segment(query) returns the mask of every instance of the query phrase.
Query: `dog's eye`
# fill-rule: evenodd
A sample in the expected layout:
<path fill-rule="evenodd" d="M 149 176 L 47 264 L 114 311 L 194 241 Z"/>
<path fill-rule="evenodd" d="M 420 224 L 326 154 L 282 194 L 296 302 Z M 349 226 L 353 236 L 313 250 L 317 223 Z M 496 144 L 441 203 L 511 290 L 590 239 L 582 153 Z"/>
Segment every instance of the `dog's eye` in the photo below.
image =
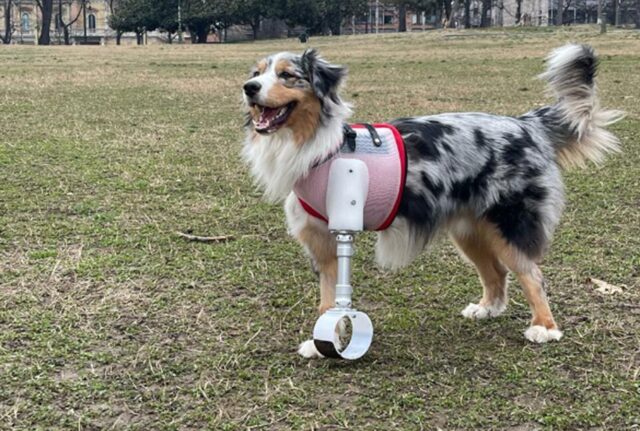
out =
<path fill-rule="evenodd" d="M 279 74 L 279 77 L 286 80 L 287 79 L 293 78 L 296 77 L 288 72 L 284 71 Z"/>
<path fill-rule="evenodd" d="M 260 75 L 260 72 L 257 70 L 252 73 L 252 77 L 256 77 Z"/>

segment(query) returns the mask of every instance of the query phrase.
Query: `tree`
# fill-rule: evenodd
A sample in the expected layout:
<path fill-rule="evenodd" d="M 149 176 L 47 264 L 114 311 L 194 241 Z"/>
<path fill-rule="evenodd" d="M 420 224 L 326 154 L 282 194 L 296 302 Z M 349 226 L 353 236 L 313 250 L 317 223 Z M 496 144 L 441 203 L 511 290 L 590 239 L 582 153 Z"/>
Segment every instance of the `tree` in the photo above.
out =
<path fill-rule="evenodd" d="M 399 20 L 398 27 L 398 32 L 406 32 L 407 30 L 406 17 L 406 4 L 402 1 L 398 6 L 398 16 Z"/>
<path fill-rule="evenodd" d="M 640 0 L 636 0 L 635 13 L 636 11 L 635 23 L 635 27 L 638 29 L 640 29 Z"/>
<path fill-rule="evenodd" d="M 453 0 L 452 3 L 452 8 L 450 13 L 450 17 L 448 21 L 448 27 L 451 28 L 455 28 L 456 26 L 456 18 L 458 11 L 460 3 L 459 0 Z"/>
<path fill-rule="evenodd" d="M 516 0 L 516 4 L 515 21 L 516 25 L 519 25 L 522 17 L 522 4 L 523 0 Z"/>
<path fill-rule="evenodd" d="M 271 16 L 276 16 L 284 21 L 290 29 L 298 25 L 303 26 L 308 32 L 318 34 L 316 33 L 340 35 L 341 31 L 341 27 L 344 20 L 355 15 L 364 14 L 367 9 L 367 0 L 317 0 L 311 2 L 307 0 L 276 0 L 274 9 L 275 13 Z"/>
<path fill-rule="evenodd" d="M 249 25 L 252 30 L 252 37 L 256 41 L 261 21 L 266 18 L 281 16 L 280 3 L 276 0 L 236 0 L 236 16 L 239 23 Z"/>
<path fill-rule="evenodd" d="M 471 27 L 470 14 L 471 0 L 464 0 L 464 28 L 469 28 Z M 522 2 L 522 0 L 518 0 L 516 1 Z"/>
<path fill-rule="evenodd" d="M 219 31 L 219 40 L 222 42 L 226 42 L 227 36 L 227 29 L 239 21 L 239 4 L 238 0 L 214 0 L 212 4 L 212 11 L 214 19 L 212 29 Z"/>
<path fill-rule="evenodd" d="M 217 22 L 217 2 L 210 0 L 182 0 L 183 21 L 191 35 L 191 39 L 192 43 L 206 43 L 208 35 L 212 27 Z"/>
<path fill-rule="evenodd" d="M 58 13 L 57 18 L 59 27 L 63 30 L 64 40 L 65 45 L 70 45 L 70 34 L 69 30 L 70 26 L 74 24 L 78 20 L 80 15 L 86 7 L 86 0 L 78 0 L 80 6 L 75 17 L 68 22 L 65 23 L 63 16 L 63 0 L 58 0 Z M 67 6 L 71 7 L 74 1 L 71 1 Z"/>
<path fill-rule="evenodd" d="M 491 24 L 491 19 L 490 15 L 491 9 L 491 4 L 492 0 L 482 0 L 481 9 L 481 21 L 480 26 L 483 27 L 489 27 Z"/>
<path fill-rule="evenodd" d="M 116 45 L 120 45 L 121 41 L 121 37 L 123 33 L 123 31 L 113 26 L 114 23 L 112 18 L 116 13 L 119 2 L 116 0 L 108 0 L 108 4 L 110 13 L 109 22 L 109 26 L 116 31 Z"/>
<path fill-rule="evenodd" d="M 42 26 L 38 41 L 38 45 L 50 45 L 50 33 L 51 21 L 53 9 L 53 0 L 36 0 L 36 3 L 41 12 L 42 22 Z"/>
<path fill-rule="evenodd" d="M 558 0 L 558 5 L 555 20 L 555 25 L 559 26 L 563 25 L 564 5 L 564 0 Z"/>
<path fill-rule="evenodd" d="M 130 31 L 136 33 L 137 44 L 140 45 L 144 42 L 144 32 L 154 30 L 159 26 L 157 14 L 157 9 L 154 8 L 155 0 L 119 0 L 112 14 L 109 18 L 109 25 L 116 31 L 121 33 Z"/>
<path fill-rule="evenodd" d="M 159 29 L 164 30 L 167 34 L 167 42 L 172 43 L 174 35 L 178 30 L 178 10 L 179 0 L 157 0 L 153 7 L 156 17 L 157 24 Z"/>
<path fill-rule="evenodd" d="M 8 44 L 11 42 L 12 34 L 14 30 L 12 20 L 11 21 L 12 13 L 12 6 L 13 0 L 4 0 L 4 34 L 1 38 L 3 44 Z"/>
<path fill-rule="evenodd" d="M 607 30 L 606 25 L 606 0 L 598 0 L 598 21 L 600 25 L 600 33 L 602 34 L 606 33 Z"/>
<path fill-rule="evenodd" d="M 407 0 L 406 3 L 407 7 L 417 13 L 419 18 L 421 12 L 430 15 L 436 10 L 436 6 L 437 0 Z"/>
<path fill-rule="evenodd" d="M 396 5 L 398 9 L 398 17 L 399 21 L 398 26 L 398 32 L 407 32 L 407 27 L 406 20 L 407 14 L 407 10 L 411 10 L 416 13 L 432 10 L 435 6 L 436 0 L 396 0 L 392 1 L 384 1 L 388 4 L 390 3 Z M 360 9 L 353 14 L 364 13 L 367 11 L 367 6 L 365 2 L 362 6 L 358 5 Z"/>

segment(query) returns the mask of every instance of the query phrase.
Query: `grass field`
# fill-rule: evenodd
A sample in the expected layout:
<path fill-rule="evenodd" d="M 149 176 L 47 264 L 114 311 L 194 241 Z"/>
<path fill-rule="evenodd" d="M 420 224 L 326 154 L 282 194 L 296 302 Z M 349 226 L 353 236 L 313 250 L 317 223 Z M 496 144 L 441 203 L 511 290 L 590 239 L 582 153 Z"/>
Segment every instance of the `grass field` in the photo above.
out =
<path fill-rule="evenodd" d="M 286 233 L 282 208 L 262 201 L 238 155 L 243 137 L 239 89 L 253 60 L 269 52 L 302 49 L 295 40 L 216 46 L 82 47 L 0 47 L 0 429 L 218 429 L 222 430 L 355 429 L 511 429 L 640 429 L 640 32 L 614 31 L 599 37 L 595 28 L 550 31 L 433 32 L 426 34 L 317 38 L 310 40 L 328 59 L 348 65 L 351 71 L 344 95 L 356 105 L 355 120 L 378 121 L 415 114 L 478 110 L 514 115 L 546 103 L 542 83 L 532 78 L 542 70 L 542 58 L 552 48 L 570 40 L 591 42 L 601 54 L 600 87 L 604 105 L 628 111 L 627 118 L 613 127 L 623 142 L 624 153 L 609 158 L 604 166 L 566 173 L 568 205 L 551 250 L 542 265 L 548 281 L 552 308 L 566 337 L 559 343 L 532 345 L 523 338 L 530 314 L 518 284 L 512 280 L 510 305 L 505 315 L 490 321 L 466 321 L 458 313 L 482 292 L 474 271 L 444 241 L 397 275 L 383 272 L 373 265 L 373 235 L 360 235 L 355 275 L 355 304 L 373 319 L 377 334 L 370 352 L 360 362 L 306 361 L 295 355 L 296 344 L 311 335 L 319 293 L 306 257 Z M 235 239 L 219 244 L 191 243 L 175 235 L 176 230 L 203 235 L 233 235 Z M 601 295 L 585 279 L 592 276 L 625 287 L 620 295 Z"/>

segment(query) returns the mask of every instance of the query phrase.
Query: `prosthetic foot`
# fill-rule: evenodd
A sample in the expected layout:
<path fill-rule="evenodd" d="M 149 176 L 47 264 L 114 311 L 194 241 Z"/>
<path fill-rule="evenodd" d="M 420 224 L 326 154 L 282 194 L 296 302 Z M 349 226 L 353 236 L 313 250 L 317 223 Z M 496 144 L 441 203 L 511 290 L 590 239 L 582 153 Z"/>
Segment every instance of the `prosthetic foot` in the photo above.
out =
<path fill-rule="evenodd" d="M 337 267 L 336 306 L 326 311 L 316 322 L 313 332 L 313 338 L 316 349 L 326 357 L 354 360 L 360 358 L 369 350 L 373 337 L 373 329 L 372 322 L 366 314 L 352 308 L 351 261 L 354 251 L 354 233 L 363 230 L 364 207 L 368 191 L 369 178 L 366 164 L 360 160 L 350 159 L 337 159 L 331 165 L 327 189 L 327 211 L 329 218 L 329 229 L 335 234 L 337 243 Z M 340 335 L 344 332 L 350 332 L 350 340 L 341 340 Z M 349 327 L 350 331 L 344 331 Z"/>

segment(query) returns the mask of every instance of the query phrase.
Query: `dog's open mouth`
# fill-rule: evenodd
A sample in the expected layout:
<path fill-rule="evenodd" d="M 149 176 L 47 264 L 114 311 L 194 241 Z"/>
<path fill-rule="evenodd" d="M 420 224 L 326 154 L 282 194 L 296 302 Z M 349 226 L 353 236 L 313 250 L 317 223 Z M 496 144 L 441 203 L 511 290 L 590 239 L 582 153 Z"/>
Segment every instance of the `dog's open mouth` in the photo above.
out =
<path fill-rule="evenodd" d="M 259 105 L 255 105 L 260 113 L 258 120 L 253 120 L 254 125 L 256 132 L 263 134 L 268 134 L 273 133 L 282 127 L 295 107 L 295 102 L 292 102 L 283 106 L 273 108 Z"/>

